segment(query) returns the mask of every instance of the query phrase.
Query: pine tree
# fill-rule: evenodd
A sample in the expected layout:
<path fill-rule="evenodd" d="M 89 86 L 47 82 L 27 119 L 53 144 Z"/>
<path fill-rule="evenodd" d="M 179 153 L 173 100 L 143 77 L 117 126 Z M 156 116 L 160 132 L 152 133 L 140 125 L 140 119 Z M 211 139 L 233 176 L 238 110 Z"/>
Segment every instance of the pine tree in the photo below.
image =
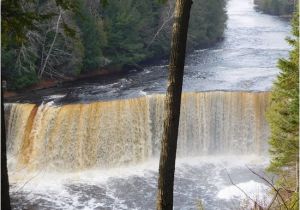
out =
<path fill-rule="evenodd" d="M 101 26 L 102 21 L 100 17 L 94 17 L 89 10 L 87 6 L 87 2 L 82 0 L 78 0 L 77 2 L 79 6 L 78 10 L 75 14 L 75 18 L 77 23 L 80 30 L 80 36 L 84 49 L 84 56 L 82 62 L 82 67 L 84 71 L 96 70 L 103 66 L 105 62 L 102 50 L 106 42 L 102 25 Z"/>
<path fill-rule="evenodd" d="M 292 32 L 294 37 L 286 39 L 293 48 L 290 52 L 288 59 L 279 59 L 278 66 L 281 71 L 274 84 L 272 91 L 271 107 L 268 112 L 268 119 L 271 131 L 271 136 L 269 141 L 270 145 L 271 163 L 268 170 L 279 176 L 278 182 L 291 191 L 298 192 L 298 181 L 297 183 L 299 160 L 299 16 L 297 11 L 294 15 L 292 23 L 293 28 Z"/>

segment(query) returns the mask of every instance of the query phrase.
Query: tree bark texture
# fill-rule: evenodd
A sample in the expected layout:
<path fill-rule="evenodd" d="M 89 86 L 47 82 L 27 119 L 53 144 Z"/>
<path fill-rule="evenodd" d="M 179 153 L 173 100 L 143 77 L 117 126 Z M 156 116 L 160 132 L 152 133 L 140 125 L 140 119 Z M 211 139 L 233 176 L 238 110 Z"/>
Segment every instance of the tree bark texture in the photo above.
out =
<path fill-rule="evenodd" d="M 11 209 L 9 191 L 9 182 L 8 178 L 7 161 L 6 142 L 5 124 L 4 115 L 4 111 L 3 92 L 1 87 L 1 209 L 5 210 L 9 210 Z"/>
<path fill-rule="evenodd" d="M 157 202 L 157 210 L 169 210 L 173 209 L 173 196 L 175 165 L 178 132 L 180 112 L 180 108 L 182 88 L 184 69 L 187 36 L 189 19 L 192 0 L 177 0 L 176 2 L 174 20 L 172 35 L 171 52 L 169 64 L 169 68 L 168 85 L 165 104 L 164 128 L 162 140 L 160 159 L 158 183 Z"/>

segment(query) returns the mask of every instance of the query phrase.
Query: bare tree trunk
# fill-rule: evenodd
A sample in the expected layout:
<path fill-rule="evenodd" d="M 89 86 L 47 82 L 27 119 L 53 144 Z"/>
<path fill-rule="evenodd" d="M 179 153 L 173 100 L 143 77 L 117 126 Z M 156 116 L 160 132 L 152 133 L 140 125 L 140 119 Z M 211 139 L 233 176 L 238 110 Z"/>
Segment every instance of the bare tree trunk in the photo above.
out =
<path fill-rule="evenodd" d="M 9 183 L 8 179 L 7 162 L 6 143 L 5 123 L 4 117 L 3 92 L 1 87 L 1 209 L 9 210 L 11 209 L 9 191 Z"/>
<path fill-rule="evenodd" d="M 39 73 L 39 78 L 41 78 L 45 70 L 47 63 L 52 51 L 54 45 L 58 34 L 59 26 L 62 15 L 62 10 L 63 9 L 59 8 L 60 13 L 59 14 L 58 19 L 56 24 L 55 33 L 52 43 L 49 49 L 48 53 L 46 57 L 43 65 Z"/>
<path fill-rule="evenodd" d="M 174 180 L 175 164 L 178 132 L 180 112 L 180 107 L 182 87 L 184 68 L 186 45 L 187 36 L 189 19 L 192 0 L 177 0 L 176 2 L 173 29 L 172 35 L 171 52 L 169 66 L 168 88 L 167 90 L 165 108 L 164 130 L 162 140 L 162 145 L 160 158 L 157 201 L 157 210 L 169 210 L 173 209 L 173 190 Z"/>

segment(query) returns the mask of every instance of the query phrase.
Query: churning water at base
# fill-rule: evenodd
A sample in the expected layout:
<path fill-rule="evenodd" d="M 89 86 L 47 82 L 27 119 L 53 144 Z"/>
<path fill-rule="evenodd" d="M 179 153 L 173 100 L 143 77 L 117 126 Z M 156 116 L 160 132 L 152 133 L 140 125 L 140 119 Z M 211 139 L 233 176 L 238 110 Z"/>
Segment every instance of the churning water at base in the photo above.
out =
<path fill-rule="evenodd" d="M 14 177 L 14 184 L 11 192 L 13 205 L 14 209 L 41 209 L 45 210 L 62 209 L 95 209 L 99 210 L 112 209 L 133 209 L 150 210 L 155 209 L 155 204 L 157 180 L 158 160 L 153 160 L 145 163 L 129 167 L 120 167 L 108 170 L 93 169 L 77 172 L 68 173 L 48 172 L 39 170 L 34 173 L 23 173 L 21 177 Z M 228 173 L 232 179 L 240 187 L 253 199 L 257 200 L 263 204 L 269 201 L 266 197 L 268 187 L 263 183 L 246 168 L 246 165 L 261 173 L 266 165 L 267 161 L 266 157 L 256 156 L 237 156 L 219 156 L 214 157 L 180 158 L 176 161 L 174 204 L 174 209 L 178 210 L 197 209 L 201 201 L 205 209 L 214 210 L 220 210 L 239 209 L 241 205 L 247 206 L 246 198 L 243 193 L 229 183 Z"/>

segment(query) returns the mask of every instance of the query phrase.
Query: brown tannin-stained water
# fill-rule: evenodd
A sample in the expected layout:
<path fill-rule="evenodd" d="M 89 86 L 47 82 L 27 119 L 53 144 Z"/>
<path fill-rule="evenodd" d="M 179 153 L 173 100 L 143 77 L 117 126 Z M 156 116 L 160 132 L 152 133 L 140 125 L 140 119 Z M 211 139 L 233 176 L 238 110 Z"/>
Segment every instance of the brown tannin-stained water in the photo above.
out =
<path fill-rule="evenodd" d="M 8 165 L 13 209 L 142 209 L 155 209 L 158 161 L 162 131 L 164 96 L 167 75 L 166 62 L 159 66 L 150 66 L 139 72 L 132 72 L 125 76 L 106 79 L 96 78 L 92 81 L 83 81 L 79 83 L 70 83 L 59 87 L 36 91 L 17 98 L 13 98 L 5 104 L 5 115 L 7 124 L 8 150 Z M 187 57 L 181 111 L 175 180 L 174 209 L 196 209 L 201 200 L 207 210 L 238 209 L 245 197 L 239 190 L 230 184 L 227 173 L 231 176 L 232 180 L 254 198 L 258 197 L 263 202 L 268 202 L 266 195 L 267 185 L 249 171 L 246 165 L 262 173 L 268 162 L 267 148 L 268 128 L 265 117 L 266 110 L 269 104 L 271 84 L 278 73 L 276 62 L 278 58 L 287 56 L 289 48 L 284 40 L 290 29 L 288 22 L 277 17 L 262 14 L 255 11 L 251 0 L 229 0 L 227 5 L 228 15 L 227 28 L 224 41 L 211 48 L 194 51 Z"/>

